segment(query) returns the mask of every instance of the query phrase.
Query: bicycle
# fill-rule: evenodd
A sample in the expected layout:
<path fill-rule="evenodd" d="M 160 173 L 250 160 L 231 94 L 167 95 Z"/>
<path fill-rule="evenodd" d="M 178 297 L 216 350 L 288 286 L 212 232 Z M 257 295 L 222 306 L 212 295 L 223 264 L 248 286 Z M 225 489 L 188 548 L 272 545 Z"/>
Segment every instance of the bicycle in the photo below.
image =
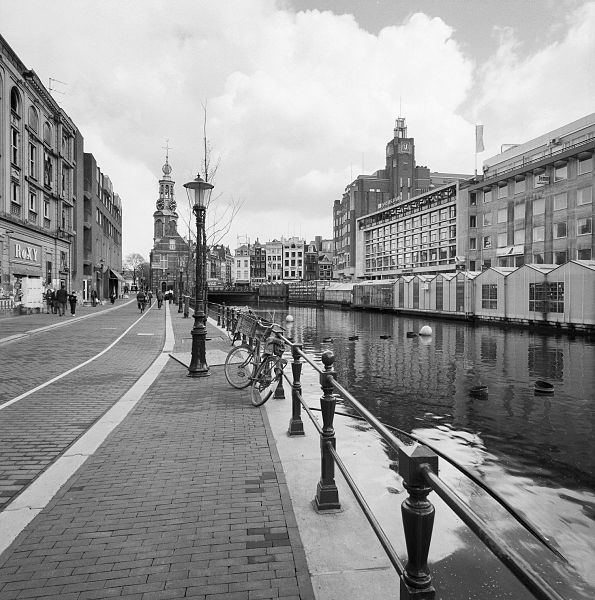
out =
<path fill-rule="evenodd" d="M 238 345 L 234 345 L 227 355 L 224 366 L 224 374 L 229 384 L 239 390 L 249 386 L 260 363 L 260 354 L 261 342 L 267 338 L 272 329 L 272 325 L 260 319 L 251 311 L 239 312 L 238 317 L 233 329 L 232 344 L 243 335 L 250 339 L 252 343 L 242 343 Z"/>
<path fill-rule="evenodd" d="M 251 401 L 254 406 L 262 406 L 275 392 L 280 383 L 282 386 L 283 371 L 288 362 L 282 356 L 285 350 L 285 343 L 281 336 L 284 329 L 274 323 L 271 328 L 272 337 L 269 337 L 265 342 L 265 347 L 262 359 L 252 379 Z"/>

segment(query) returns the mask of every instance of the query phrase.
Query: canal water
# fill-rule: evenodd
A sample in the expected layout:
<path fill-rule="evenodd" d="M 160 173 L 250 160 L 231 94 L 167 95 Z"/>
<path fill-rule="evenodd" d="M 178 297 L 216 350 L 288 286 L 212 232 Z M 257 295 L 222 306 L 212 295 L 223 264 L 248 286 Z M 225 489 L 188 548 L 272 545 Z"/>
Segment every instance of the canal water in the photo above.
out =
<path fill-rule="evenodd" d="M 276 322 L 284 322 L 288 313 L 295 317 L 287 332 L 317 359 L 327 348 L 335 352 L 337 380 L 384 423 L 419 436 L 466 467 L 507 500 L 515 510 L 534 525 L 565 558 L 561 560 L 534 539 L 482 492 L 443 460 L 440 473 L 502 537 L 519 551 L 565 598 L 595 599 L 595 343 L 585 338 L 540 333 L 529 330 L 382 313 L 292 306 L 288 308 L 261 305 L 259 310 L 273 312 Z M 504 575 L 497 575 L 473 535 L 459 522 L 445 515 L 441 526 L 439 517 L 449 511 L 440 509 L 435 494 L 429 495 L 438 508 L 430 559 L 440 597 L 487 597 L 485 584 L 460 595 L 459 582 L 452 582 L 455 563 L 482 578 L 493 577 L 493 598 L 525 598 Z M 364 433 L 369 456 L 353 461 L 354 470 L 360 470 L 365 490 L 372 495 L 371 506 L 384 513 L 383 524 L 398 538 L 401 498 L 390 497 L 403 491 L 394 469 L 396 456 L 367 425 L 338 415 L 337 426 Z M 303 394 L 310 406 L 319 407 L 320 389 L 316 372 L 304 368 Z M 554 385 L 554 394 L 535 394 L 534 383 L 541 379 Z M 410 336 L 426 324 L 432 328 L 432 337 Z M 471 389 L 487 385 L 487 395 L 474 395 Z M 353 415 L 352 409 L 339 403 L 336 411 Z"/>

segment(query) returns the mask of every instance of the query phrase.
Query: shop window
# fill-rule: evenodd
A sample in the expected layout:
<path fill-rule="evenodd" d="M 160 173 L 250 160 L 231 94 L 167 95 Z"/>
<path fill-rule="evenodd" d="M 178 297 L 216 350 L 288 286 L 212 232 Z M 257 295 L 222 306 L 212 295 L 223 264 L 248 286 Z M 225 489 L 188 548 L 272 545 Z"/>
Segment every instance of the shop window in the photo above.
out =
<path fill-rule="evenodd" d="M 567 207 L 567 194 L 568 193 L 564 192 L 559 194 L 554 195 L 554 211 L 559 210 L 566 209 Z"/>
<path fill-rule="evenodd" d="M 577 190 L 577 205 L 584 205 L 592 203 L 592 187 L 586 187 Z"/>
<path fill-rule="evenodd" d="M 497 305 L 498 291 L 497 284 L 482 284 L 482 309 L 495 310 L 497 309 Z"/>

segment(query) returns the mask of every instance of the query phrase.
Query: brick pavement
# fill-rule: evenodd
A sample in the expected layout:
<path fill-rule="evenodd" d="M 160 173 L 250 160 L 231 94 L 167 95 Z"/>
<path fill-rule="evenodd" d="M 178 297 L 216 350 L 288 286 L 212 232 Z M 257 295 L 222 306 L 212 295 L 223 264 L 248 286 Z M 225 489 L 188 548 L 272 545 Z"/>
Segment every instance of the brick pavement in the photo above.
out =
<path fill-rule="evenodd" d="M 226 383 L 221 366 L 212 366 L 210 378 L 189 379 L 183 366 L 171 359 L 135 408 L 0 557 L 0 599 L 25 598 L 46 598 L 75 599 L 119 597 L 132 598 L 189 598 L 243 600 L 262 598 L 311 599 L 313 595 L 304 553 L 280 463 L 264 411 L 251 407 L 248 392 L 231 389 Z M 188 349 L 192 319 L 182 319 L 171 306 L 177 349 Z M 209 326 L 209 348 L 226 348 L 223 336 Z"/>

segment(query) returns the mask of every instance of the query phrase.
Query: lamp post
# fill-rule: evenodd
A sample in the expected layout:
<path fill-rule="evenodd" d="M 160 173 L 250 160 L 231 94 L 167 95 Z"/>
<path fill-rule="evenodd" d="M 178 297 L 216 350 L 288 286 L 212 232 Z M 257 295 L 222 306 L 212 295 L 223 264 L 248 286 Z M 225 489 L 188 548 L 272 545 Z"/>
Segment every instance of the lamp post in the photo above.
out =
<path fill-rule="evenodd" d="M 196 273 L 194 319 L 194 326 L 191 332 L 192 338 L 192 346 L 191 361 L 188 371 L 188 377 L 203 377 L 211 375 L 206 360 L 206 329 L 204 307 L 204 281 L 203 258 L 205 251 L 205 218 L 206 208 L 210 194 L 214 186 L 203 180 L 198 173 L 194 180 L 185 184 L 189 200 L 192 205 L 192 211 L 196 218 L 197 235 L 196 258 Z"/>
<path fill-rule="evenodd" d="M 181 265 L 179 268 L 179 278 L 178 301 L 178 313 L 182 313 L 183 307 L 183 279 L 182 281 L 183 273 L 183 268 Z"/>

